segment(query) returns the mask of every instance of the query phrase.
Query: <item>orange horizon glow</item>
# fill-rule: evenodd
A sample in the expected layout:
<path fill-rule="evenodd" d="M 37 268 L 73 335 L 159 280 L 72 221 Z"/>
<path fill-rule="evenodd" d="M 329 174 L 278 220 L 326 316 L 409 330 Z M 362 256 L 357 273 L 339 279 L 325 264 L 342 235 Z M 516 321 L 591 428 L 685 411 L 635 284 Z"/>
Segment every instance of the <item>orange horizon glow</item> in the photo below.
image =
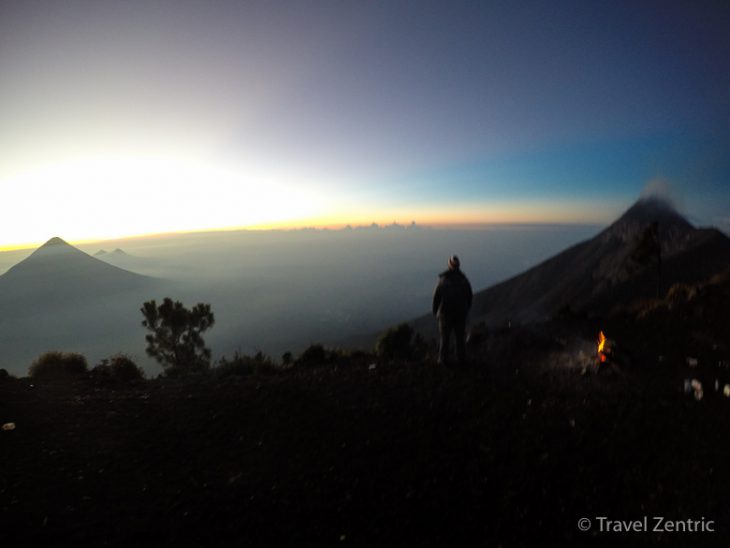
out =
<path fill-rule="evenodd" d="M 485 216 L 440 214 L 427 217 L 416 216 L 408 217 L 378 217 L 368 218 L 364 215 L 345 218 L 333 216 L 254 224 L 217 227 L 204 227 L 156 232 L 100 235 L 93 237 L 67 238 L 62 234 L 50 234 L 43 240 L 19 242 L 0 246 L 0 252 L 31 250 L 35 249 L 54 237 L 60 237 L 72 245 L 79 246 L 126 240 L 136 240 L 173 237 L 185 235 L 243 231 L 262 231 L 333 230 L 368 227 L 374 224 L 381 228 L 396 225 L 407 227 L 413 223 L 420 228 L 426 228 L 454 230 L 473 230 L 522 225 L 575 225 L 600 224 L 593 220 L 578 218 L 541 217 L 532 215 L 527 215 L 520 217 L 509 217 L 505 215 Z"/>
<path fill-rule="evenodd" d="M 103 149 L 71 157 L 60 154 L 44 163 L 0 171 L 0 183 L 10 189 L 0 232 L 0 251 L 32 248 L 55 236 L 80 244 L 171 234 L 241 230 L 288 230 L 306 228 L 341 228 L 347 226 L 382 225 L 415 223 L 435 227 L 478 227 L 497 224 L 594 224 L 608 221 L 623 205 L 618 202 L 594 199 L 528 197 L 442 201 L 435 203 L 422 196 L 416 201 L 401 194 L 353 192 L 350 179 L 321 178 L 284 169 L 229 161 L 214 162 L 193 153 L 183 154 L 184 148 L 181 144 L 178 150 L 145 153 L 141 150 L 108 152 Z M 28 214 L 31 210 L 35 221 L 28 225 Z"/>

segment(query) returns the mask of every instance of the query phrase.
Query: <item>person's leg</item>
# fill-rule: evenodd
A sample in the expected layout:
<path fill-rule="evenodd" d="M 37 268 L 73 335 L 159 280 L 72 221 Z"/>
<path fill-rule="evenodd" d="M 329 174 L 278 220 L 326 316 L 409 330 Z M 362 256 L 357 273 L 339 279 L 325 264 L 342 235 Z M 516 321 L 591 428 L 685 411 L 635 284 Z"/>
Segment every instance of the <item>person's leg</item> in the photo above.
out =
<path fill-rule="evenodd" d="M 462 366 L 466 366 L 467 362 L 466 353 L 466 322 L 462 321 L 454 326 L 454 330 L 456 338 L 457 353 L 459 364 Z"/>
<path fill-rule="evenodd" d="M 442 319 L 439 322 L 440 342 L 439 349 L 439 357 L 438 361 L 440 365 L 448 365 L 449 353 L 449 342 L 452 330 L 450 324 Z"/>

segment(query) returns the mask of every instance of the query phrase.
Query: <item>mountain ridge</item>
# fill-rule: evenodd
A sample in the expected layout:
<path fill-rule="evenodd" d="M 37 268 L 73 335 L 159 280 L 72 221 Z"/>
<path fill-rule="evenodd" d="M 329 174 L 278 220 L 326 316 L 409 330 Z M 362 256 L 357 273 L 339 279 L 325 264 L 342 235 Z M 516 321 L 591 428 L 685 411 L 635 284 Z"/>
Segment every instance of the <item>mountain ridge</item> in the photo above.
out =
<path fill-rule="evenodd" d="M 675 282 L 697 282 L 712 276 L 730 263 L 730 239 L 717 229 L 695 227 L 664 200 L 652 197 L 639 199 L 615 221 L 595 236 L 574 245 L 523 272 L 475 293 L 470 322 L 494 327 L 511 323 L 528 323 L 544 321 L 564 312 L 576 312 L 589 315 L 606 313 L 629 300 L 663 293 Z M 417 331 L 429 335 L 435 334 L 436 323 L 428 313 L 411 321 Z M 655 256 L 644 257 L 639 251 L 644 242 L 655 251 Z"/>

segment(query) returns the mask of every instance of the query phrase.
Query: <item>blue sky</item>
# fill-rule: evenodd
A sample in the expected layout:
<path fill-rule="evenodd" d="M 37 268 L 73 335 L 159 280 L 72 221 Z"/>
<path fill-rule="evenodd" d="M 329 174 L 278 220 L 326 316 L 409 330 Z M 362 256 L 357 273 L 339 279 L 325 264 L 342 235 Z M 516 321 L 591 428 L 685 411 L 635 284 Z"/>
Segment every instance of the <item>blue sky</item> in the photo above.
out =
<path fill-rule="evenodd" d="M 186 1 L 124 2 L 73 0 L 66 2 L 0 2 L 0 187 L 4 198 L 0 247 L 43 240 L 48 230 L 77 240 L 156 232 L 243 226 L 288 226 L 375 221 L 464 222 L 607 222 L 658 180 L 664 182 L 690 217 L 703 224 L 728 223 L 730 197 L 730 5 L 726 2 L 367 2 L 345 1 L 278 2 Z M 152 207 L 159 215 L 129 215 L 130 209 Z M 31 207 L 47 223 L 27 222 Z"/>

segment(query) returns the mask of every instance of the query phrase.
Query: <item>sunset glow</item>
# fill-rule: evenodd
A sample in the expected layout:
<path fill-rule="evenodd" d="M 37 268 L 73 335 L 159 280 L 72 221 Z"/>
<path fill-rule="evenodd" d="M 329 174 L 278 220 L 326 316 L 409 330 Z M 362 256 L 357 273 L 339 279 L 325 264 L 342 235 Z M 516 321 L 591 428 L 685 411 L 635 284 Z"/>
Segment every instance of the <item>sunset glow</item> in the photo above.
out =
<path fill-rule="evenodd" d="M 4 240 L 10 244 L 40 242 L 55 234 L 62 234 L 70 240 L 104 239 L 143 234 L 240 227 L 265 223 L 273 224 L 314 217 L 328 208 L 328 197 L 310 188 L 306 190 L 290 184 L 269 181 L 265 184 L 248 179 L 229 168 L 180 159 L 104 157 L 83 162 L 61 163 L 21 173 L 9 179 L 8 187 L 13 189 L 11 196 L 14 207 L 4 215 Z M 35 221 L 29 227 L 28 216 Z"/>
<path fill-rule="evenodd" d="M 629 10 L 621 17 L 604 19 L 586 6 L 546 27 L 544 21 L 554 16 L 547 4 L 526 10 L 476 4 L 457 8 L 444 2 L 418 11 L 400 5 L 381 9 L 359 3 L 307 3 L 281 10 L 266 2 L 183 5 L 164 1 L 152 6 L 100 1 L 74 4 L 10 2 L 0 4 L 0 197 L 0 250 L 37 243 L 57 234 L 78 241 L 167 232 L 245 228 L 330 227 L 391 222 L 457 226 L 503 223 L 605 223 L 635 200 L 651 181 L 663 180 L 681 209 L 692 211 L 697 222 L 730 230 L 730 166 L 728 162 L 728 78 L 725 29 L 696 15 L 669 9 L 647 29 L 643 10 Z M 675 36 L 674 48 L 665 47 L 664 36 Z"/>

